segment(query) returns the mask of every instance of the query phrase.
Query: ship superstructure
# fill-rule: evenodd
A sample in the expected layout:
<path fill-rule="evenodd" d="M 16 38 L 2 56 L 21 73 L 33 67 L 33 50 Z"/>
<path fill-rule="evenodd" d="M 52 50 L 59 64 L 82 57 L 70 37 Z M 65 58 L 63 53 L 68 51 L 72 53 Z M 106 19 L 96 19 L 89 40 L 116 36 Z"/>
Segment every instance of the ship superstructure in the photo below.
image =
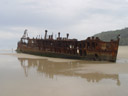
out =
<path fill-rule="evenodd" d="M 17 51 L 20 52 L 32 54 L 44 56 L 53 57 L 67 58 L 78 59 L 90 60 L 103 61 L 110 61 L 115 62 L 116 60 L 117 55 L 118 51 L 119 41 L 119 36 L 117 36 L 117 40 L 111 40 L 110 42 L 106 42 L 101 40 L 97 37 L 88 37 L 88 38 L 84 40 L 80 40 L 80 41 L 76 39 L 69 39 L 69 34 L 66 35 L 66 37 L 62 37 L 60 36 L 60 32 L 58 32 L 58 35 L 56 39 L 53 38 L 53 34 L 51 35 L 47 35 L 49 31 L 45 30 L 45 34 L 43 39 L 41 36 L 39 36 L 35 38 L 29 38 L 27 33 L 27 29 L 26 31 L 25 29 L 24 34 L 21 39 L 18 43 Z"/>

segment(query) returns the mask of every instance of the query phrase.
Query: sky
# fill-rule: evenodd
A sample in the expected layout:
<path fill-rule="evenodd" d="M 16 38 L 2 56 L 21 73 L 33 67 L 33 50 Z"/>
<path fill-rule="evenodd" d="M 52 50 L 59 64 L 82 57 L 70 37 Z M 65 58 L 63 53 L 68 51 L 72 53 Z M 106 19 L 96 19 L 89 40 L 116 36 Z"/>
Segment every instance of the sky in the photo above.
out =
<path fill-rule="evenodd" d="M 17 46 L 17 42 L 19 41 L 22 36 L 25 29 L 27 29 L 29 37 L 35 37 L 38 35 L 42 35 L 40 36 L 44 37 L 44 30 L 48 29 L 48 34 L 54 34 L 54 36 L 59 32 L 61 32 L 61 36 L 65 37 L 68 32 L 70 34 L 68 38 L 75 38 L 79 40 L 85 39 L 88 37 L 101 32 L 125 28 L 126 27 L 128 27 L 128 0 L 0 0 L 0 49 L 10 49 L 14 48 L 14 50 Z"/>

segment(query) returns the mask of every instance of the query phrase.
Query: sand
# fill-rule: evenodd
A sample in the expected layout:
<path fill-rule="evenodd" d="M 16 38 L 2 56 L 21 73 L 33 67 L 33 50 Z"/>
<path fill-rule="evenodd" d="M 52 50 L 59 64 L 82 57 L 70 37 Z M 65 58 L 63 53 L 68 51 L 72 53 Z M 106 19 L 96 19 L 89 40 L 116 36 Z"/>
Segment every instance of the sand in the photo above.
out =
<path fill-rule="evenodd" d="M 74 71 L 77 73 L 84 73 L 82 74 L 87 73 L 93 72 L 112 74 L 119 74 L 128 73 L 128 53 L 127 49 L 128 51 L 128 46 L 120 46 L 118 51 L 117 60 L 115 63 L 110 62 L 98 61 L 92 61 L 78 60 L 68 59 L 54 58 L 48 57 L 38 56 L 26 54 L 20 53 L 1 53 L 0 55 L 9 55 L 14 56 L 18 58 L 34 59 L 47 59 L 48 61 L 57 62 L 76 62 L 81 63 L 81 67 L 77 69 L 72 70 L 74 69 L 71 70 Z"/>
<path fill-rule="evenodd" d="M 120 46 L 119 49 L 117 60 L 115 63 L 109 62 L 89 61 L 79 60 L 64 59 L 54 58 L 44 57 L 31 55 L 19 53 L 0 53 L 0 84 L 0 96 L 128 96 L 128 90 L 127 92 L 128 86 L 128 46 Z"/>

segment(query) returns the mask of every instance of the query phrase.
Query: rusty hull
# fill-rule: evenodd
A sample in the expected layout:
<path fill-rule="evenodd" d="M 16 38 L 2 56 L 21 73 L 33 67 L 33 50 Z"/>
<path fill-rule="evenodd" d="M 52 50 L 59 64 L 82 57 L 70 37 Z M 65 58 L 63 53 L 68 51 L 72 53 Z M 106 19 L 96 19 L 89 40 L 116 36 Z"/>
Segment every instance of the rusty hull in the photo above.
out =
<path fill-rule="evenodd" d="M 26 29 L 24 33 L 24 34 L 21 39 L 18 43 L 17 51 L 20 52 L 32 54 L 44 56 L 53 57 L 67 58 L 78 59 L 90 60 L 103 61 L 108 61 L 115 62 L 117 57 L 119 42 L 119 37 L 117 37 L 117 40 L 112 40 L 109 42 L 105 42 L 101 40 L 97 37 L 89 37 L 85 40 L 78 41 L 77 39 L 69 39 L 69 34 L 65 37 L 64 38 L 60 37 L 60 32 L 58 33 L 58 37 L 55 39 L 53 39 L 53 35 L 51 35 L 47 36 L 47 30 L 45 30 L 45 35 L 43 40 L 41 36 L 39 36 L 36 38 L 29 38 L 27 34 Z"/>

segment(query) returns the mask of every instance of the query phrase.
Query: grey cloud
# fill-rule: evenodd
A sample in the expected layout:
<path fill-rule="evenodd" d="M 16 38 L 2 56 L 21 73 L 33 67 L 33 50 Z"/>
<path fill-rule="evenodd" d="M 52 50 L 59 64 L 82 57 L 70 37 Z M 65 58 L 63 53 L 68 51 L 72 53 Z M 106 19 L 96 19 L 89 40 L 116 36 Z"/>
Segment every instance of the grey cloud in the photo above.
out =
<path fill-rule="evenodd" d="M 118 27 L 127 27 L 128 13 L 127 15 L 128 8 L 127 4 L 128 4 L 127 0 L 0 0 L 0 32 L 8 32 L 14 34 L 12 35 L 18 34 L 22 34 L 23 30 L 27 28 L 33 28 L 32 31 L 43 31 L 44 28 L 46 28 L 53 32 L 62 31 L 62 35 L 65 35 L 66 32 L 69 32 L 71 35 L 73 37 L 82 39 L 86 37 L 94 34 L 100 31 L 102 31 L 112 29 Z M 14 35 L 14 37 L 11 42 L 13 42 L 17 40 Z M 3 43 L 1 42 L 0 42 L 1 45 Z"/>

